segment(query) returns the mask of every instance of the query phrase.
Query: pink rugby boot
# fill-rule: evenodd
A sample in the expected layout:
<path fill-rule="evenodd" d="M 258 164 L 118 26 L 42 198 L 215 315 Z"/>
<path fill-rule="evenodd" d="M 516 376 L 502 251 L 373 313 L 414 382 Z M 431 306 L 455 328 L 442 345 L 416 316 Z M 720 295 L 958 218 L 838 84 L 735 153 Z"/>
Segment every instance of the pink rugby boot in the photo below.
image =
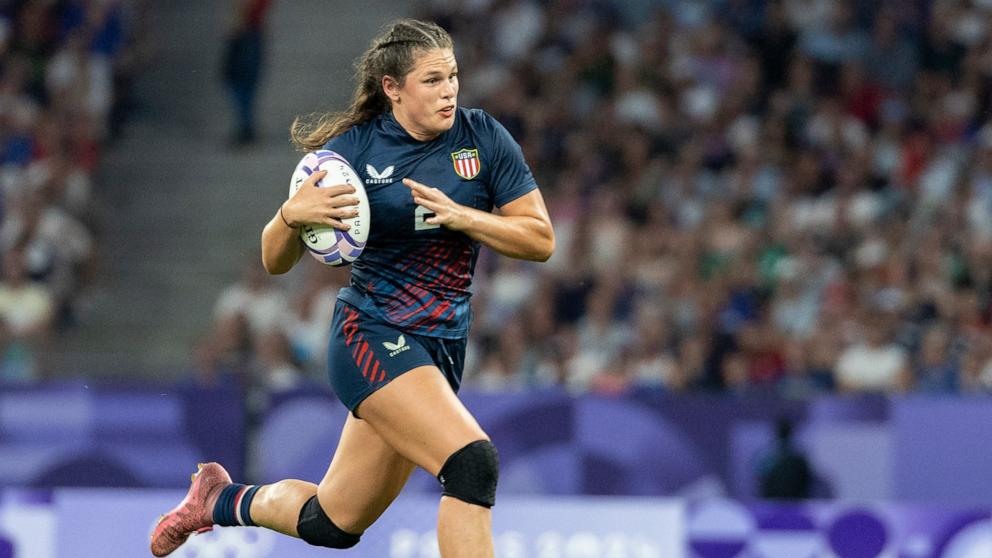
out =
<path fill-rule="evenodd" d="M 191 534 L 209 531 L 213 529 L 213 508 L 223 488 L 232 482 L 228 473 L 220 464 L 212 462 L 205 464 L 199 464 L 197 472 L 191 476 L 191 485 L 185 498 L 173 509 L 161 517 L 151 537 L 150 550 L 155 557 L 164 557 L 171 553 L 184 543 Z"/>

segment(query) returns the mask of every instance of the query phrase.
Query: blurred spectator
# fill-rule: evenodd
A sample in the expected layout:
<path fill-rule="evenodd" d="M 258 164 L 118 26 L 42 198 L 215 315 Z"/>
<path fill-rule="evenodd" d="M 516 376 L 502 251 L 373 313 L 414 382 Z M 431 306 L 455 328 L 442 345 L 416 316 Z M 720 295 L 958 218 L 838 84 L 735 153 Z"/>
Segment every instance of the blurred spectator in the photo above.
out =
<path fill-rule="evenodd" d="M 241 375 L 245 374 L 253 357 L 254 350 L 250 331 L 246 317 L 240 313 L 215 318 L 212 329 L 206 338 L 206 342 L 213 349 L 205 353 L 197 352 L 196 356 L 200 366 L 198 372 L 205 374 L 204 381 L 208 383 L 214 380 L 214 376 L 228 372 Z M 247 386 L 248 380 L 242 381 Z"/>
<path fill-rule="evenodd" d="M 962 360 L 961 388 L 964 393 L 977 394 L 992 394 L 992 345 L 986 340 L 977 342 L 966 352 Z"/>
<path fill-rule="evenodd" d="M 901 91 L 912 83 L 917 66 L 917 52 L 912 43 L 899 27 L 898 19 L 891 9 L 885 9 L 878 12 L 872 31 L 872 37 L 865 60 L 867 68 L 867 74 L 873 77 L 881 87 L 890 91 Z"/>
<path fill-rule="evenodd" d="M 631 328 L 625 323 L 616 319 L 618 288 L 615 284 L 604 283 L 596 287 L 586 298 L 586 312 L 577 324 L 576 334 L 577 350 L 570 362 L 568 384 L 571 389 L 582 391 L 588 388 L 598 374 L 614 370 L 617 363 L 613 362 L 631 339 Z"/>
<path fill-rule="evenodd" d="M 749 373 L 749 367 L 747 358 L 743 353 L 736 351 L 732 351 L 724 354 L 719 366 L 721 375 L 722 389 L 728 393 L 736 395 L 747 395 L 756 391 L 756 386 L 750 382 Z"/>
<path fill-rule="evenodd" d="M 229 25 L 225 38 L 224 54 L 222 72 L 224 82 L 231 95 L 235 119 L 235 130 L 231 139 L 232 145 L 241 146 L 253 143 L 257 137 L 255 108 L 258 86 L 262 71 L 264 56 L 264 48 L 265 22 L 272 0 L 229 0 L 232 4 Z"/>
<path fill-rule="evenodd" d="M 207 389 L 228 388 L 234 386 L 245 387 L 246 383 L 241 370 L 236 367 L 240 364 L 236 359 L 232 361 L 225 359 L 224 343 L 217 337 L 210 336 L 203 339 L 196 344 L 193 350 L 193 363 L 191 380 L 196 386 Z"/>
<path fill-rule="evenodd" d="M 255 351 L 255 383 L 265 394 L 270 394 L 289 391 L 304 385 L 306 378 L 299 366 L 294 361 L 289 342 L 284 333 L 280 331 L 272 331 L 257 334 L 253 343 Z"/>
<path fill-rule="evenodd" d="M 819 292 L 809 285 L 804 285 L 800 280 L 800 271 L 795 269 L 796 265 L 794 259 L 786 259 L 779 262 L 778 266 L 790 268 L 786 270 L 775 269 L 779 280 L 771 305 L 771 318 L 776 329 L 789 337 L 799 339 L 807 339 L 812 335 L 819 316 Z"/>
<path fill-rule="evenodd" d="M 57 204 L 48 205 L 42 191 L 25 193 L 12 200 L 11 210 L 0 227 L 0 246 L 7 250 L 23 247 L 23 264 L 32 279 L 43 283 L 50 289 L 58 313 L 70 313 L 73 297 L 94 262 L 95 251 L 91 234 L 79 221 Z"/>
<path fill-rule="evenodd" d="M 339 289 L 347 284 L 349 268 L 332 268 L 307 261 L 308 272 L 304 284 L 295 294 L 288 310 L 283 328 L 290 344 L 294 361 L 301 364 L 309 376 L 322 382 L 326 380 L 326 362 L 330 330 L 329 326 Z"/>
<path fill-rule="evenodd" d="M 654 306 L 638 307 L 635 325 L 636 337 L 630 343 L 628 352 L 631 381 L 638 386 L 660 388 L 671 391 L 681 391 L 687 387 L 688 379 L 684 374 L 673 352 L 671 333 L 666 317 Z"/>
<path fill-rule="evenodd" d="M 852 7 L 848 2 L 838 1 L 832 3 L 827 16 L 823 18 L 825 25 L 811 25 L 802 30 L 798 47 L 816 61 L 829 65 L 835 65 L 858 59 L 862 59 L 868 51 L 868 38 L 864 30 L 857 27 Z"/>
<path fill-rule="evenodd" d="M 849 345 L 839 356 L 836 366 L 837 385 L 841 390 L 849 392 L 895 392 L 904 391 L 910 387 L 911 382 L 907 352 L 892 341 L 891 336 L 884 318 L 877 316 L 873 316 L 866 320 L 862 331 L 857 333 L 858 340 Z"/>
<path fill-rule="evenodd" d="M 288 296 L 265 271 L 262 266 L 260 257 L 250 255 L 247 259 L 240 280 L 224 289 L 215 305 L 214 312 L 215 319 L 223 319 L 233 316 L 243 316 L 252 335 L 267 333 L 285 326 L 289 304 Z"/>
<path fill-rule="evenodd" d="M 775 446 L 769 450 L 767 454 L 761 457 L 758 466 L 759 493 L 760 497 L 768 499 L 790 500 L 807 499 L 812 495 L 814 477 L 808 459 L 793 443 L 793 424 L 787 419 L 783 418 L 776 422 L 776 439 Z"/>
<path fill-rule="evenodd" d="M 589 391 L 600 395 L 611 396 L 621 395 L 629 391 L 634 385 L 636 381 L 634 365 L 634 352 L 631 347 L 627 346 L 620 349 L 609 362 L 605 363 L 596 376 L 591 379 L 588 386 Z"/>
<path fill-rule="evenodd" d="M 508 258 L 499 258 L 495 263 L 495 268 L 488 278 L 484 285 L 487 301 L 491 306 L 491 311 L 485 316 L 492 321 L 492 325 L 503 324 L 507 323 L 512 315 L 517 313 L 526 302 L 532 299 L 535 285 L 533 274 L 531 267 L 521 261 Z"/>
<path fill-rule="evenodd" d="M 744 327 L 738 336 L 738 345 L 747 360 L 747 380 L 752 386 L 771 387 L 782 380 L 786 372 L 786 362 L 781 350 L 782 345 L 781 338 L 775 333 L 770 324 L 762 323 L 752 323 Z"/>
<path fill-rule="evenodd" d="M 484 351 L 477 370 L 472 372 L 466 383 L 476 389 L 489 392 L 500 391 L 519 391 L 525 387 L 523 369 L 525 365 L 525 341 L 521 327 L 509 327 L 504 329 L 494 343 Z"/>
<path fill-rule="evenodd" d="M 0 380 L 13 381 L 27 381 L 36 379 L 40 376 L 42 365 L 41 360 L 46 348 L 52 341 L 53 327 L 56 308 L 54 298 L 49 290 L 43 285 L 30 280 L 25 265 L 25 252 L 16 249 L 7 252 L 3 259 L 3 281 L 0 285 L 0 360 Z"/>
<path fill-rule="evenodd" d="M 708 364 L 707 360 L 711 346 L 708 338 L 700 335 L 683 338 L 679 344 L 678 355 L 679 376 L 683 378 L 687 387 L 708 387 L 703 382 Z"/>
<path fill-rule="evenodd" d="M 920 391 L 935 393 L 955 393 L 958 389 L 959 369 L 950 352 L 950 340 L 945 328 L 938 326 L 933 326 L 924 333 L 917 360 L 917 366 L 915 372 L 915 384 Z"/>
<path fill-rule="evenodd" d="M 789 340 L 785 342 L 783 350 L 785 373 L 778 383 L 777 388 L 779 394 L 784 397 L 792 399 L 803 399 L 830 392 L 834 389 L 834 382 L 832 370 L 829 366 L 823 369 L 821 361 L 824 351 L 820 350 L 820 355 L 812 354 L 815 347 L 814 341 Z"/>

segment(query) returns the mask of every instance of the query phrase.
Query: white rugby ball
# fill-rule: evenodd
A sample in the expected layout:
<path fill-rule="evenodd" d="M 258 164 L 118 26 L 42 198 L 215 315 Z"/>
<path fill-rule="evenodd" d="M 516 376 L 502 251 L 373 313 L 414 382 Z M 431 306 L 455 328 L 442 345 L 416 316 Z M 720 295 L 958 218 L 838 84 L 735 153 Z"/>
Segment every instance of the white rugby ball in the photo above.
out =
<path fill-rule="evenodd" d="M 300 235 L 308 251 L 315 259 L 327 265 L 336 266 L 346 265 L 358 258 L 364 249 L 368 238 L 370 221 L 370 207 L 363 181 L 348 162 L 340 155 L 330 150 L 319 150 L 305 155 L 296 167 L 290 182 L 289 197 L 293 196 L 309 176 L 320 170 L 328 171 L 326 175 L 316 183 L 316 187 L 327 187 L 342 184 L 350 184 L 356 189 L 353 195 L 359 199 L 357 216 L 341 220 L 350 226 L 350 230 L 344 231 L 325 225 L 306 224 L 301 227 Z"/>

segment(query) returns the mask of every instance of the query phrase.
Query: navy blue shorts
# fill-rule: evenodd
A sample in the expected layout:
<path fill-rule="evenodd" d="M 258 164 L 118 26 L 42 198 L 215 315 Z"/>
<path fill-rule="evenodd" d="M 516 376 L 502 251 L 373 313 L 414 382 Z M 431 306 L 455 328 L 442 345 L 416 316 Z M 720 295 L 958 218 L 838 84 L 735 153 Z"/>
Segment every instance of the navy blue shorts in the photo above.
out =
<path fill-rule="evenodd" d="M 360 403 L 369 395 L 403 373 L 421 366 L 436 366 L 444 375 L 454 391 L 458 391 L 464 366 L 466 339 L 446 339 L 404 333 L 385 321 L 361 311 L 348 303 L 338 300 L 335 307 L 330 336 L 328 365 L 331 385 L 337 396 L 353 414 Z"/>

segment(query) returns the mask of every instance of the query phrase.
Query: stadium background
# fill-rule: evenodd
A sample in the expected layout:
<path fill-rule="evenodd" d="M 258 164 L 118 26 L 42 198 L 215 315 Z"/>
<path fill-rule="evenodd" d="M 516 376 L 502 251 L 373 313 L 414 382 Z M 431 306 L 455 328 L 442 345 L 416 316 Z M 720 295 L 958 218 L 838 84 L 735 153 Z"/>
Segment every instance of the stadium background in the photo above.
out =
<path fill-rule="evenodd" d="M 759 0 L 365 3 L 275 0 L 266 18 L 256 141 L 239 143 L 220 67 L 234 3 L 124 0 L 0 1 L 0 114 L 3 280 L 0 286 L 0 557 L 138 556 L 156 515 L 173 504 L 196 461 L 219 459 L 249 482 L 320 475 L 344 414 L 325 388 L 321 348 L 330 300 L 347 275 L 312 264 L 272 281 L 257 266 L 257 233 L 282 198 L 295 160 L 285 129 L 296 114 L 343 106 L 350 92 L 350 64 L 382 23 L 405 14 L 435 19 L 454 33 L 462 78 L 461 105 L 483 107 L 500 119 L 521 143 L 549 204 L 560 242 L 554 259 L 541 266 L 482 256 L 475 288 L 475 322 L 464 398 L 499 445 L 505 461 L 496 524 L 500 556 L 886 556 L 967 558 L 992 555 L 992 456 L 988 442 L 992 416 L 992 128 L 988 127 L 992 63 L 992 6 L 984 0 L 887 2 Z M 353 556 L 430 556 L 435 483 L 422 473 Z M 775 454 L 774 426 L 784 418 L 795 425 L 796 445 L 815 471 L 809 504 L 762 501 L 761 473 Z M 182 556 L 311 556 L 315 551 L 252 531 L 224 530 L 187 546 Z"/>

